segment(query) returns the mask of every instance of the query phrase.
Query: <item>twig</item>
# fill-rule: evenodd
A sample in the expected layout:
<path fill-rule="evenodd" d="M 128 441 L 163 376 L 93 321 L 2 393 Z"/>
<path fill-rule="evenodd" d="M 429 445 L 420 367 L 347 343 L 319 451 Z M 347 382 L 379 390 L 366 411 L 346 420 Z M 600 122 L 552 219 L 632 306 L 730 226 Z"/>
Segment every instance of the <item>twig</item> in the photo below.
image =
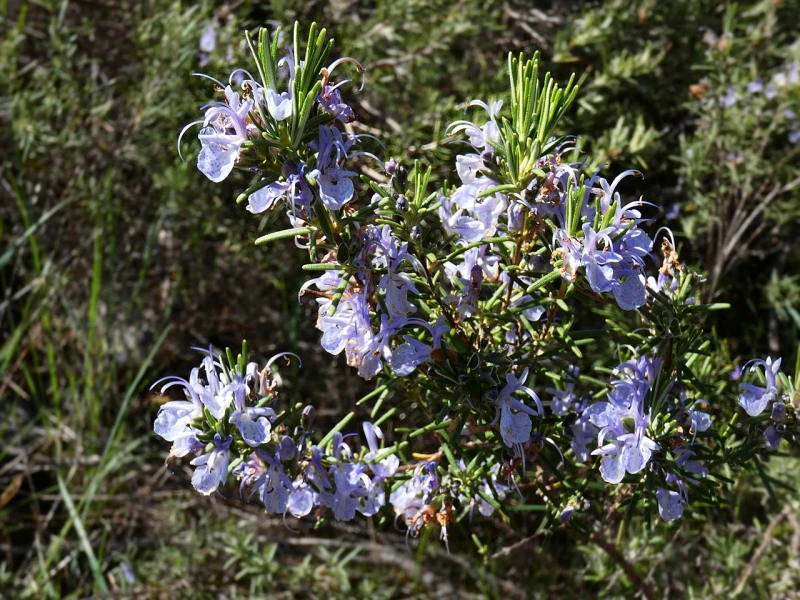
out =
<path fill-rule="evenodd" d="M 633 566 L 614 545 L 607 541 L 599 532 L 596 532 L 590 537 L 590 541 L 605 551 L 617 564 L 621 568 L 633 585 L 639 588 L 639 589 L 647 600 L 656 600 L 656 594 L 651 585 L 644 580 L 642 578 Z"/>
<path fill-rule="evenodd" d="M 745 570 L 738 582 L 732 596 L 735 597 L 739 595 L 752 575 L 760 559 L 767 549 L 774 536 L 774 532 L 777 526 L 789 513 L 793 509 L 787 504 L 782 511 L 772 519 L 763 536 L 762 542 L 754 553 Z"/>
<path fill-rule="evenodd" d="M 517 542 L 500 550 L 489 557 L 490 562 L 497 559 L 507 557 L 516 550 L 520 548 L 541 535 L 544 531 L 539 531 L 528 537 L 524 538 Z"/>

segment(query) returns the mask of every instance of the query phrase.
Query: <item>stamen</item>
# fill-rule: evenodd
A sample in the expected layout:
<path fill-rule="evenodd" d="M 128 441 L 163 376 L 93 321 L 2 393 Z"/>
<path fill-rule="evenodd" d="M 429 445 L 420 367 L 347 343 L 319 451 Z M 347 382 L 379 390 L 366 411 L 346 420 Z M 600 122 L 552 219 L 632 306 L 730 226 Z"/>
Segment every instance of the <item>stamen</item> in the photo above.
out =
<path fill-rule="evenodd" d="M 362 75 L 362 82 L 359 91 L 363 90 L 365 83 L 365 73 L 366 71 L 362 65 L 356 60 L 350 57 L 343 57 L 333 62 L 329 67 L 320 69 L 320 73 L 323 78 L 323 90 L 326 85 L 330 76 L 338 65 L 345 63 L 350 63 L 355 65 L 358 73 Z"/>

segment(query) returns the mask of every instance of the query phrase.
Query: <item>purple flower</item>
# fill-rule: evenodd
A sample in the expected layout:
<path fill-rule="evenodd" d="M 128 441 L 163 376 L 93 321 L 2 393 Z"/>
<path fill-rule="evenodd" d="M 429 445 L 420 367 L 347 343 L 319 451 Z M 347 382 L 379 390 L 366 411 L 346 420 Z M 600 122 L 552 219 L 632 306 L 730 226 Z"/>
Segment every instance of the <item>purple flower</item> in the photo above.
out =
<path fill-rule="evenodd" d="M 277 448 L 274 458 L 262 453 L 262 457 L 267 464 L 267 470 L 265 482 L 260 489 L 260 498 L 267 512 L 277 514 L 284 514 L 288 509 L 290 495 L 294 489 L 292 482 L 286 473 L 281 462 L 279 450 Z"/>
<path fill-rule="evenodd" d="M 196 466 L 192 479 L 193 487 L 202 494 L 209 495 L 215 491 L 220 485 L 225 483 L 228 474 L 229 454 L 229 447 L 233 440 L 230 434 L 224 442 L 220 435 L 216 434 L 214 438 L 214 447 L 210 453 L 195 458 L 190 464 Z"/>
<path fill-rule="evenodd" d="M 575 455 L 579 463 L 587 463 L 591 455 L 589 447 L 592 443 L 596 441 L 599 430 L 599 428 L 593 425 L 585 408 L 583 414 L 571 426 L 572 439 L 570 442 L 570 446 Z"/>
<path fill-rule="evenodd" d="M 687 472 L 698 476 L 704 478 L 708 475 L 708 469 L 698 460 L 691 460 L 697 454 L 690 448 L 691 444 L 685 444 L 674 449 L 673 453 L 676 457 L 675 463 L 677 467 Z M 668 474 L 667 477 L 670 478 L 673 476 Z"/>
<path fill-rule="evenodd" d="M 503 101 L 497 101 L 488 106 L 485 102 L 477 100 L 472 100 L 467 107 L 478 106 L 484 109 L 487 113 L 490 119 L 486 124 L 481 127 L 472 122 L 464 120 L 457 121 L 448 126 L 446 133 L 452 135 L 463 131 L 468 137 L 470 145 L 477 151 L 485 151 L 490 154 L 493 153 L 492 142 L 497 143 L 500 138 L 500 131 L 497 123 L 496 118 L 503 105 Z"/>
<path fill-rule="evenodd" d="M 339 210 L 352 199 L 355 191 L 354 185 L 350 177 L 357 174 L 352 171 L 348 171 L 335 168 L 330 168 L 316 178 L 320 192 L 320 198 L 324 205 L 330 210 Z"/>
<path fill-rule="evenodd" d="M 311 457 L 308 462 L 303 471 L 304 480 L 313 485 L 317 492 L 318 496 L 318 501 L 322 506 L 332 507 L 334 498 L 332 492 L 333 486 L 328 477 L 328 472 L 322 463 L 322 450 L 316 446 L 311 447 Z"/>
<path fill-rule="evenodd" d="M 766 98 L 770 99 L 770 100 L 775 98 L 777 96 L 778 92 L 776 87 L 774 84 L 770 83 L 766 88 L 765 93 Z"/>
<path fill-rule="evenodd" d="M 364 461 L 370 464 L 372 470 L 376 480 L 384 480 L 393 477 L 399 466 L 399 458 L 395 455 L 391 455 L 376 463 L 375 459 L 380 453 L 378 439 L 384 440 L 384 436 L 380 428 L 369 422 L 364 422 L 363 427 L 364 433 L 367 440 L 369 451 L 364 456 Z"/>
<path fill-rule="evenodd" d="M 198 157 L 198 167 L 212 182 L 221 182 L 230 174 L 239 157 L 239 151 L 242 144 L 248 140 L 248 133 L 247 116 L 253 106 L 252 98 L 240 103 L 240 95 L 227 86 L 225 90 L 226 103 L 218 102 L 212 103 L 211 107 L 206 110 L 203 127 L 198 136 L 203 146 Z"/>
<path fill-rule="evenodd" d="M 474 181 L 479 171 L 485 168 L 483 160 L 478 154 L 467 154 L 465 155 L 460 155 L 456 157 L 456 170 L 463 184 L 469 184 Z"/>
<path fill-rule="evenodd" d="M 614 270 L 609 263 L 616 263 L 622 260 L 622 256 L 613 251 L 613 245 L 608 235 L 614 232 L 613 226 L 596 232 L 588 223 L 583 225 L 584 240 L 581 261 L 586 270 L 587 279 L 593 291 L 600 293 L 610 291 L 614 283 Z M 604 247 L 601 251 L 597 246 L 603 240 Z"/>
<path fill-rule="evenodd" d="M 738 98 L 735 90 L 733 87 L 729 87 L 725 95 L 720 98 L 720 102 L 723 107 L 728 108 L 732 107 L 738 100 Z"/>
<path fill-rule="evenodd" d="M 247 499 L 249 500 L 256 492 L 260 492 L 261 488 L 266 483 L 266 466 L 263 460 L 259 457 L 257 453 L 252 453 L 246 460 L 233 469 L 232 473 L 240 482 L 240 497 L 244 498 L 244 488 L 250 488 L 250 493 Z"/>
<path fill-rule="evenodd" d="M 785 403 L 781 401 L 776 401 L 773 405 L 771 418 L 773 422 L 780 423 L 786 421 L 787 414 L 786 407 Z"/>
<path fill-rule="evenodd" d="M 767 357 L 766 361 L 758 359 L 750 361 L 753 365 L 750 369 L 752 373 L 759 365 L 764 367 L 766 383 L 766 387 L 762 387 L 745 383 L 740 384 L 742 393 L 739 397 L 738 402 L 745 410 L 749 416 L 754 417 L 762 413 L 769 403 L 776 398 L 778 393 L 776 382 L 781 362 L 780 358 L 773 362 L 771 358 Z"/>
<path fill-rule="evenodd" d="M 358 136 L 343 137 L 342 133 L 334 127 L 320 126 L 319 131 L 319 139 L 312 145 L 318 152 L 316 169 L 309 175 L 317 181 L 321 200 L 328 210 L 339 210 L 353 198 L 355 187 L 350 178 L 357 173 L 342 169 L 342 165 L 348 157 L 348 153 L 352 145 L 358 140 Z M 362 152 L 353 154 L 365 154 Z"/>
<path fill-rule="evenodd" d="M 774 425 L 770 425 L 764 432 L 763 436 L 764 438 L 764 448 L 770 451 L 774 451 L 778 449 L 780 445 L 781 438 L 777 431 L 776 427 Z"/>
<path fill-rule="evenodd" d="M 439 199 L 441 203 L 438 214 L 448 235 L 455 235 L 468 244 L 493 235 L 496 231 L 498 218 L 506 209 L 506 199 L 504 195 L 499 193 L 485 198 L 478 198 L 479 194 L 496 185 L 496 183 L 488 178 L 481 176 L 463 185 L 454 192 L 450 198 L 440 195 Z"/>
<path fill-rule="evenodd" d="M 363 75 L 366 71 L 359 62 L 350 57 L 343 57 L 335 61 L 330 65 L 319 72 L 323 75 L 322 84 L 322 92 L 318 99 L 323 110 L 330 113 L 345 123 L 355 120 L 355 116 L 351 108 L 343 102 L 338 88 L 351 81 L 346 79 L 336 84 L 329 83 L 329 79 L 338 65 L 345 63 L 352 63 L 360 74 L 362 74 L 362 89 L 363 87 Z"/>
<path fill-rule="evenodd" d="M 416 518 L 421 512 L 433 499 L 434 493 L 439 489 L 439 481 L 436 475 L 436 462 L 431 462 L 420 463 L 415 469 L 413 476 L 408 480 L 402 483 L 390 496 L 390 502 L 398 516 L 402 516 L 410 532 L 416 533 L 422 525 L 422 520 Z"/>
<path fill-rule="evenodd" d="M 499 406 L 500 414 L 500 431 L 503 441 L 509 448 L 513 448 L 517 454 L 521 454 L 521 446 L 530 440 L 532 427 L 530 416 L 537 416 L 542 414 L 542 407 L 541 402 L 535 392 L 524 384 L 528 376 L 528 368 L 527 368 L 518 379 L 512 372 L 506 375 L 507 384 L 500 391 L 496 400 Z M 523 392 L 533 398 L 539 412 L 512 397 L 515 392 Z"/>
<path fill-rule="evenodd" d="M 559 228 L 554 235 L 554 242 L 558 245 L 562 259 L 562 277 L 569 282 L 575 281 L 577 268 L 583 265 L 590 286 L 596 293 L 612 292 L 618 305 L 624 310 L 634 310 L 646 303 L 644 279 L 641 273 L 642 257 L 648 254 L 652 246 L 652 242 L 644 232 L 635 228 L 626 231 L 623 236 L 615 245 L 610 238 L 618 229 L 613 225 L 597 232 L 586 222 L 583 226 L 584 239 L 581 240 L 568 236 L 565 230 Z"/>
<path fill-rule="evenodd" d="M 213 23 L 209 23 L 204 29 L 200 37 L 199 48 L 201 52 L 206 53 L 213 52 L 216 46 L 216 29 Z"/>
<path fill-rule="evenodd" d="M 408 244 L 401 241 L 391 234 L 390 226 L 383 226 L 379 232 L 379 237 L 374 240 L 375 254 L 371 265 L 376 268 L 387 268 L 387 273 L 381 277 L 378 286 L 384 293 L 384 301 L 390 317 L 407 317 L 409 313 L 416 312 L 416 307 L 408 301 L 408 293 L 420 294 L 412 280 L 410 275 L 399 270 L 405 261 L 415 267 L 419 267 L 419 261 L 408 252 Z"/>
<path fill-rule="evenodd" d="M 202 417 L 203 403 L 200 396 L 205 390 L 204 386 L 199 382 L 199 370 L 195 367 L 191 372 L 189 382 L 177 376 L 169 376 L 158 380 L 151 386 L 151 390 L 161 383 L 165 383 L 160 390 L 161 395 L 171 387 L 177 385 L 184 388 L 184 392 L 188 400 L 184 401 L 174 401 L 168 402 L 161 406 L 154 424 L 154 432 L 167 441 L 174 441 L 188 430 L 191 422 Z"/>
<path fill-rule="evenodd" d="M 345 348 L 349 365 L 358 368 L 359 375 L 368 380 L 379 373 L 385 360 L 395 370 L 393 351 L 390 344 L 391 338 L 407 325 L 419 325 L 430 329 L 430 325 L 421 319 L 411 318 L 395 318 L 390 321 L 386 315 L 381 315 L 381 324 L 378 332 L 373 334 L 371 330 L 359 338 L 351 339 Z M 407 342 L 411 347 L 404 347 L 395 373 L 401 375 L 409 373 L 429 356 L 430 349 L 426 356 L 419 346 L 415 346 L 407 337 Z"/>
<path fill-rule="evenodd" d="M 393 350 L 391 360 L 391 368 L 396 375 L 402 376 L 406 376 L 413 372 L 420 365 L 427 361 L 430 357 L 433 348 L 422 342 L 409 336 L 404 336 L 406 343 L 400 345 Z"/>
<path fill-rule="evenodd" d="M 638 269 L 622 270 L 616 270 L 617 277 L 624 277 L 624 280 L 617 280 L 612 288 L 612 292 L 619 307 L 624 310 L 635 310 L 645 304 L 646 300 L 645 287 L 643 277 Z"/>
<path fill-rule="evenodd" d="M 690 411 L 691 429 L 694 432 L 706 432 L 711 426 L 712 420 L 709 414 L 695 410 Z"/>
<path fill-rule="evenodd" d="M 209 355 L 204 358 L 203 363 L 203 367 L 205 371 L 208 385 L 202 386 L 198 389 L 200 398 L 205 408 L 217 419 L 222 419 L 234 398 L 234 387 L 229 387 L 227 374 L 223 371 L 218 375 L 217 368 L 222 368 L 221 364 L 216 360 L 214 355 L 209 350 Z"/>
<path fill-rule="evenodd" d="M 355 120 L 355 115 L 351 107 L 342 100 L 341 94 L 338 88 L 350 80 L 345 80 L 335 85 L 326 85 L 319 97 L 320 106 L 324 110 L 345 123 L 349 123 Z"/>
<path fill-rule="evenodd" d="M 318 299 L 319 309 L 317 328 L 323 332 L 321 343 L 324 349 L 331 354 L 337 355 L 342 352 L 350 342 L 363 339 L 373 335 L 369 319 L 369 311 L 367 302 L 362 292 L 346 290 L 333 315 L 329 315 L 330 300 L 322 298 Z"/>
<path fill-rule="evenodd" d="M 558 246 L 558 251 L 562 260 L 561 274 L 563 279 L 569 283 L 575 282 L 577 278 L 577 270 L 582 264 L 582 257 L 583 247 L 581 242 L 574 237 L 570 237 L 565 229 L 558 229 L 554 231 L 554 238 L 553 242 L 554 246 Z"/>
<path fill-rule="evenodd" d="M 512 201 L 507 209 L 508 229 L 511 232 L 516 232 L 521 231 L 524 225 L 526 214 L 528 209 L 522 202 L 516 201 Z"/>
<path fill-rule="evenodd" d="M 288 174 L 285 181 L 272 182 L 249 195 L 247 210 L 254 214 L 259 214 L 272 208 L 280 200 L 288 201 L 290 213 L 295 214 L 307 219 L 311 212 L 311 206 L 312 194 L 304 175 L 305 165 L 301 163 L 300 168 L 286 163 L 283 171 Z"/>
<path fill-rule="evenodd" d="M 287 502 L 287 509 L 295 518 L 300 518 L 309 514 L 318 503 L 318 499 L 319 495 L 306 483 L 301 479 L 297 479 L 294 483 Z"/>
<path fill-rule="evenodd" d="M 251 447 L 256 447 L 269 441 L 270 437 L 271 425 L 268 418 L 274 418 L 275 414 L 273 409 L 266 407 L 260 408 L 248 407 L 244 407 L 232 413 L 229 422 L 237 427 L 244 441 Z"/>
<path fill-rule="evenodd" d="M 335 490 L 333 504 L 334 517 L 338 520 L 348 521 L 353 519 L 360 506 L 360 500 L 368 495 L 369 479 L 365 472 L 365 466 L 361 464 L 356 464 L 341 462 L 333 467 Z"/>
<path fill-rule="evenodd" d="M 363 459 L 370 467 L 373 473 L 373 478 L 367 482 L 367 494 L 359 511 L 366 516 L 372 516 L 381 510 L 385 503 L 384 481 L 394 476 L 399 466 L 399 460 L 397 456 L 391 455 L 380 461 L 375 460 L 380 452 L 378 439 L 383 439 L 383 434 L 379 428 L 368 422 L 364 422 L 363 427 L 365 436 L 368 443 L 369 451 L 364 455 Z"/>
<path fill-rule="evenodd" d="M 568 374 L 569 380 L 566 384 L 566 390 L 558 390 L 549 386 L 546 391 L 554 396 L 551 405 L 551 409 L 556 416 L 564 416 L 572 410 L 576 410 L 581 404 L 580 400 L 574 391 L 579 371 L 575 365 L 568 368 Z"/>
<path fill-rule="evenodd" d="M 656 493 L 658 502 L 659 516 L 666 522 L 670 522 L 679 519 L 683 515 L 686 502 L 680 492 L 676 491 L 659 488 Z"/>
<path fill-rule="evenodd" d="M 619 483 L 626 473 L 635 474 L 641 472 L 647 465 L 654 451 L 660 447 L 646 435 L 651 415 L 644 413 L 644 400 L 657 371 L 657 362 L 644 357 L 621 364 L 619 369 L 625 377 L 611 382 L 614 389 L 608 394 L 609 401 L 593 404 L 585 410 L 582 417 L 598 428 L 597 441 L 599 447 L 591 453 L 603 457 L 600 469 L 603 479 L 609 483 Z"/>
<path fill-rule="evenodd" d="M 418 296 L 419 292 L 409 274 L 395 271 L 392 271 L 382 276 L 378 284 L 379 288 L 385 292 L 384 301 L 389 315 L 393 317 L 405 317 L 412 312 L 416 312 L 416 307 L 408 301 L 408 296 L 409 292 Z"/>
<path fill-rule="evenodd" d="M 445 263 L 445 272 L 452 284 L 457 288 L 458 294 L 446 296 L 445 301 L 455 307 L 458 319 L 462 320 L 472 315 L 477 308 L 477 303 L 484 278 L 493 281 L 497 279 L 499 272 L 499 257 L 487 253 L 489 247 L 485 245 L 478 248 L 470 249 L 464 253 L 462 263 L 457 265 L 453 263 Z"/>
<path fill-rule="evenodd" d="M 175 438 L 167 460 L 167 464 L 173 458 L 178 458 L 186 456 L 190 454 L 200 455 L 205 450 L 205 444 L 200 441 L 196 436 L 201 432 L 195 429 L 189 428 Z"/>
<path fill-rule="evenodd" d="M 747 87 L 748 93 L 752 94 L 756 94 L 761 92 L 764 88 L 764 82 L 762 78 L 757 78 L 749 83 Z"/>
<path fill-rule="evenodd" d="M 276 122 L 283 121 L 291 116 L 292 108 L 292 100 L 290 92 L 285 92 L 279 93 L 269 88 L 262 88 L 263 98 L 266 104 L 267 109 L 269 113 Z"/>

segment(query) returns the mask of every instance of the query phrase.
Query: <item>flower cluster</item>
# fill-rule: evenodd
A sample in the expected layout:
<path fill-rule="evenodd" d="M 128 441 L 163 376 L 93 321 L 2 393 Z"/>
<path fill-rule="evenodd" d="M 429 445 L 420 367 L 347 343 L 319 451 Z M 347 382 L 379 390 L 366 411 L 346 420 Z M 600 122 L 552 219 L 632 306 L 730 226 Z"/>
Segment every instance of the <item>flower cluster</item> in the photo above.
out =
<path fill-rule="evenodd" d="M 738 402 L 748 415 L 763 424 L 763 447 L 767 450 L 777 450 L 783 437 L 795 443 L 800 439 L 800 393 L 790 388 L 782 395 L 778 388 L 783 387 L 780 380 L 781 358 L 774 360 L 769 357 L 765 360 L 753 359 L 743 369 L 747 369 L 750 364 L 750 372 L 754 372 L 759 366 L 764 370 L 764 386 L 745 383 L 740 383 L 741 393 Z M 763 414 L 769 408 L 765 420 Z"/>
<path fill-rule="evenodd" d="M 596 439 L 598 447 L 590 454 L 602 456 L 600 472 L 606 483 L 618 484 L 628 475 L 640 475 L 650 466 L 650 476 L 661 477 L 664 484 L 675 484 L 677 491 L 660 486 L 656 491 L 660 514 L 665 521 L 679 519 L 688 501 L 686 482 L 694 481 L 692 476 L 705 477 L 708 471 L 700 462 L 691 459 L 697 454 L 693 447 L 699 444 L 697 435 L 707 431 L 712 423 L 710 415 L 702 410 L 706 402 L 699 400 L 687 405 L 686 397 L 672 402 L 668 396 L 673 390 L 673 382 L 659 381 L 663 366 L 658 358 L 643 356 L 620 364 L 614 371 L 618 378 L 612 380 L 607 402 L 596 403 L 586 408 L 573 426 L 575 455 L 586 457 L 586 444 Z M 673 425 L 679 420 L 688 425 L 689 439 Z M 670 449 L 669 456 L 663 443 L 657 443 L 656 438 L 665 440 Z"/>
<path fill-rule="evenodd" d="M 417 311 L 409 296 L 419 294 L 411 275 L 401 269 L 418 267 L 420 262 L 408 252 L 408 245 L 393 235 L 389 226 L 378 227 L 367 225 L 356 233 L 359 251 L 352 259 L 355 269 L 352 275 L 327 271 L 323 276 L 308 281 L 301 289 L 301 294 L 311 286 L 316 287 L 318 310 L 317 328 L 323 332 L 321 343 L 326 352 L 336 355 L 345 350 L 348 364 L 358 369 L 358 374 L 369 380 L 382 370 L 384 363 L 397 375 L 406 376 L 431 357 L 431 353 L 440 348 L 442 336 L 450 329 L 442 317 L 432 324 L 425 320 L 409 315 Z M 430 345 L 401 332 L 419 327 L 431 335 L 432 340 Z M 377 315 L 377 332 L 370 315 Z M 392 339 L 399 342 L 392 346 Z"/>
<path fill-rule="evenodd" d="M 279 399 L 273 359 L 261 370 L 242 355 L 208 353 L 187 380 L 173 377 L 158 382 L 162 391 L 181 386 L 186 397 L 161 406 L 154 431 L 173 445 L 169 460 L 192 456 L 194 488 L 211 495 L 233 477 L 244 499 L 257 498 L 268 512 L 322 520 L 375 516 L 382 527 L 392 513 L 414 538 L 427 526 L 438 526 L 446 543 L 449 527 L 475 515 L 491 516 L 505 507 L 546 506 L 544 526 L 592 531 L 593 503 L 656 510 L 664 522 L 681 518 L 690 502 L 720 505 L 721 477 L 710 477 L 716 467 L 746 468 L 782 439 L 797 442 L 798 385 L 779 373 L 780 360 L 753 361 L 765 371 L 763 385 L 743 383 L 739 403 L 748 416 L 730 410 L 728 377 L 718 379 L 709 361 L 702 315 L 725 306 L 701 303 L 703 278 L 680 263 L 675 239 L 667 229 L 648 233 L 650 202 L 626 198 L 621 190 L 642 173 L 628 170 L 610 181 L 584 162 L 567 162 L 575 140 L 557 134 L 558 123 L 578 93 L 571 79 L 563 88 L 548 75 L 539 78 L 539 59 L 509 58 L 509 101 L 471 101 L 467 107 L 487 114 L 482 120 L 458 120 L 447 129 L 447 143 L 457 151 L 452 176 L 429 190 L 433 168 L 382 160 L 367 148 L 377 140 L 353 127 L 356 112 L 341 95 L 349 79 L 331 79 L 341 64 L 364 70 L 350 57 L 327 62 L 333 43 L 313 26 L 303 52 L 297 28 L 285 51 L 279 34 L 248 38 L 257 68 L 232 72 L 228 86 L 214 80 L 221 98 L 204 107 L 197 167 L 212 181 L 221 182 L 237 170 L 251 178 L 239 199 L 253 215 L 284 209 L 291 228 L 267 233 L 256 244 L 292 239 L 309 257 L 302 269 L 314 273 L 299 290 L 299 300 L 313 298 L 322 349 L 340 356 L 365 380 L 377 380 L 376 388 L 358 402 L 358 410 L 372 409 L 360 428 L 348 430 L 353 412 L 321 436 L 312 426 L 314 409 Z M 664 257 L 658 269 L 650 260 L 657 242 Z M 377 161 L 384 174 L 363 168 L 364 160 Z"/>

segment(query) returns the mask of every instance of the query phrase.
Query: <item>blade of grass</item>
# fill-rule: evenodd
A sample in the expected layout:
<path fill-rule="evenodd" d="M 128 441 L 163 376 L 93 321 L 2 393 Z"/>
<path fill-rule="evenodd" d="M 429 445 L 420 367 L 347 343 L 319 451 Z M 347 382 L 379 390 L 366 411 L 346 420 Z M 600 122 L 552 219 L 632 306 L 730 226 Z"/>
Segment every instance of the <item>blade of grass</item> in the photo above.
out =
<path fill-rule="evenodd" d="M 106 583 L 82 521 L 78 514 L 69 492 L 60 474 L 58 474 L 57 478 L 60 494 L 74 524 L 76 530 L 83 550 L 86 555 L 95 578 L 95 586 L 100 589 L 103 593 L 109 594 L 109 589 Z"/>

